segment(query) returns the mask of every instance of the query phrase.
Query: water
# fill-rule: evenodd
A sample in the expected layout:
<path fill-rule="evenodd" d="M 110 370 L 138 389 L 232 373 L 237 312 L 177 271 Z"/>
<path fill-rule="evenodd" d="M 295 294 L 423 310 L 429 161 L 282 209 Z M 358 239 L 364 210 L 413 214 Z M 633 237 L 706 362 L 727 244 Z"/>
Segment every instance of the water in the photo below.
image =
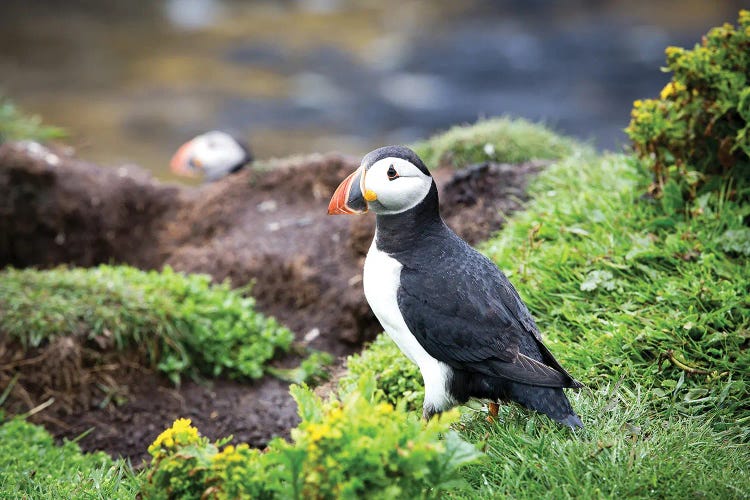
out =
<path fill-rule="evenodd" d="M 397 2 L 317 0 L 242 2 L 238 0 L 142 0 L 101 2 L 94 0 L 3 0 L 0 15 L 0 89 L 28 111 L 41 114 L 47 122 L 66 128 L 82 156 L 104 164 L 138 163 L 161 177 L 169 177 L 167 161 L 178 145 L 191 136 L 214 127 L 231 131 L 248 139 L 259 158 L 334 149 L 359 155 L 381 144 L 410 142 L 457 123 L 474 121 L 479 117 L 507 114 L 545 121 L 559 131 L 592 141 L 601 148 L 616 149 L 626 142 L 624 133 L 633 99 L 656 95 L 669 77 L 660 72 L 666 45 L 692 46 L 708 28 L 725 21 L 734 22 L 743 2 L 728 0 L 545 1 L 541 0 Z"/>

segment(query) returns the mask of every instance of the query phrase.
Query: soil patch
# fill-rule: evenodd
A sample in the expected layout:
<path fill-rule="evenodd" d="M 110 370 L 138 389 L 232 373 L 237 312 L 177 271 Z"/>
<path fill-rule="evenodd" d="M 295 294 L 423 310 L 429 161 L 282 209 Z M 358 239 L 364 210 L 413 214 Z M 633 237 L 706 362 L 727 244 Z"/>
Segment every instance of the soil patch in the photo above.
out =
<path fill-rule="evenodd" d="M 325 213 L 330 196 L 341 180 L 358 166 L 358 160 L 337 154 L 317 155 L 281 160 L 225 178 L 217 183 L 196 188 L 163 185 L 136 168 L 103 169 L 75 158 L 67 151 L 46 149 L 31 142 L 0 145 L 0 265 L 47 267 L 63 263 L 87 266 L 114 261 L 151 269 L 169 265 L 179 271 L 208 273 L 216 280 L 229 279 L 236 287 L 252 283 L 258 309 L 279 319 L 296 333 L 298 341 L 341 357 L 354 352 L 381 330 L 365 301 L 361 283 L 362 265 L 374 231 L 374 216 L 329 216 Z M 79 441 L 85 450 L 101 449 L 139 461 L 149 443 L 176 417 L 191 417 L 211 439 L 231 434 L 239 440 L 263 447 L 271 437 L 285 434 L 296 422 L 296 410 L 285 383 L 271 377 L 252 383 L 215 381 L 208 385 L 188 383 L 177 389 L 156 375 L 119 368 L 111 377 L 127 402 L 119 407 L 105 403 L 116 399 L 93 382 L 35 379 L 32 373 L 25 374 L 11 394 L 22 413 L 48 400 L 52 391 L 76 393 L 74 405 L 59 393 L 54 405 L 34 415 L 60 437 L 74 437 L 93 426 L 93 430 Z M 545 166 L 545 162 L 531 162 L 519 165 L 481 164 L 458 171 L 443 169 L 432 172 L 440 189 L 441 209 L 448 224 L 471 244 L 482 241 L 501 228 L 506 215 L 522 208 L 527 178 Z M 85 356 L 78 361 L 85 370 L 99 370 L 102 360 L 87 362 Z M 0 369 L 3 363 L 0 337 Z"/>
<path fill-rule="evenodd" d="M 213 440 L 233 435 L 235 443 L 245 442 L 256 447 L 264 447 L 274 436 L 289 437 L 289 432 L 299 421 L 294 403 L 288 393 L 288 383 L 270 376 L 257 381 L 206 380 L 201 382 L 185 381 L 177 388 L 163 376 L 145 368 L 147 353 L 104 350 L 83 343 L 78 337 L 59 337 L 42 348 L 26 351 L 16 343 L 0 343 L 0 387 L 11 387 L 10 396 L 2 408 L 9 414 L 27 414 L 30 421 L 43 425 L 59 439 L 77 440 L 82 449 L 88 451 L 103 450 L 113 455 L 128 458 L 136 468 L 149 458 L 146 447 L 176 418 L 190 418 L 203 434 Z M 275 362 L 280 365 L 299 363 L 298 359 L 288 358 Z"/>
<path fill-rule="evenodd" d="M 275 436 L 288 438 L 291 429 L 299 423 L 296 406 L 288 394 L 288 383 L 269 376 L 255 383 L 224 380 L 215 380 L 198 383 L 190 381 L 176 388 L 167 380 L 155 374 L 146 374 L 133 381 L 128 402 L 120 406 L 108 405 L 103 408 L 93 408 L 72 418 L 58 419 L 58 422 L 42 421 L 57 436 L 72 439 L 84 434 L 78 443 L 85 450 L 104 450 L 114 456 L 128 457 L 137 468 L 150 458 L 146 450 L 156 437 L 177 418 L 190 418 L 202 434 L 213 440 L 233 435 L 233 444 L 246 443 L 262 449 Z"/>

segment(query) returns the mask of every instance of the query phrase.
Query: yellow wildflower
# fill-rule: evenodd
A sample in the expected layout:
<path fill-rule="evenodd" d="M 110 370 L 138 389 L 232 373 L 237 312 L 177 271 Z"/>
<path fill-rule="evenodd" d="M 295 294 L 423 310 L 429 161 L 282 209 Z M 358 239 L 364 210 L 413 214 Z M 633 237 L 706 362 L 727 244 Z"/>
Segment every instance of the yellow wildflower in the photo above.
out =
<path fill-rule="evenodd" d="M 249 450 L 249 445 L 243 443 L 236 446 L 230 445 L 226 446 L 223 450 L 215 455 L 212 459 L 213 463 L 226 464 L 244 461 L 243 460 L 242 451 Z"/>
<path fill-rule="evenodd" d="M 674 93 L 674 86 L 672 82 L 668 82 L 661 91 L 660 94 L 660 98 L 663 100 L 667 98 Z"/>
<path fill-rule="evenodd" d="M 633 101 L 633 107 L 636 109 L 641 107 L 643 103 L 644 102 L 640 99 Z"/>
<path fill-rule="evenodd" d="M 683 52 L 683 49 L 679 47 L 672 46 L 668 46 L 665 50 L 665 54 L 669 57 L 676 54 Z"/>
<path fill-rule="evenodd" d="M 330 425 L 324 424 L 310 423 L 307 428 L 308 435 L 309 435 L 311 440 L 314 442 L 318 441 L 325 437 L 330 433 L 331 429 Z"/>
<path fill-rule="evenodd" d="M 675 93 L 680 91 L 685 90 L 685 86 L 678 82 L 668 82 L 662 90 L 660 94 L 661 99 L 664 100 Z"/>
<path fill-rule="evenodd" d="M 343 410 L 339 407 L 335 407 L 330 411 L 329 415 L 329 419 L 333 422 L 339 421 L 343 419 Z"/>
<path fill-rule="evenodd" d="M 394 412 L 393 406 L 387 403 L 381 403 L 376 406 L 376 412 L 381 415 L 387 415 Z"/>
<path fill-rule="evenodd" d="M 153 455 L 156 451 L 162 447 L 171 448 L 177 445 L 186 445 L 195 442 L 199 439 L 198 430 L 194 427 L 192 427 L 190 419 L 177 419 L 171 427 L 162 432 L 148 448 L 149 453 Z"/>

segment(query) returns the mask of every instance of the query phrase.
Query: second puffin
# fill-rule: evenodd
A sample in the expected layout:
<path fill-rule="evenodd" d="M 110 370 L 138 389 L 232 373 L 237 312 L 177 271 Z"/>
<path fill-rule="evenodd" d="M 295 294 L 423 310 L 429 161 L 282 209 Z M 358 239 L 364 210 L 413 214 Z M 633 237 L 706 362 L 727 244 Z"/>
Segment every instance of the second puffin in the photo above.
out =
<path fill-rule="evenodd" d="M 386 332 L 410 360 L 418 365 L 425 384 L 423 414 L 426 419 L 472 398 L 487 399 L 491 401 L 511 400 L 573 428 L 584 426 L 561 389 L 582 387 L 561 366 L 542 342 L 540 333 L 527 308 L 506 276 L 488 259 L 467 244 L 445 224 L 439 213 L 438 192 L 434 180 L 420 158 L 409 147 L 391 146 L 372 151 L 364 157 L 360 167 L 342 182 L 333 195 L 328 210 L 328 214 L 358 214 L 372 210 L 376 215 L 376 232 L 364 265 L 363 282 L 367 301 Z"/>

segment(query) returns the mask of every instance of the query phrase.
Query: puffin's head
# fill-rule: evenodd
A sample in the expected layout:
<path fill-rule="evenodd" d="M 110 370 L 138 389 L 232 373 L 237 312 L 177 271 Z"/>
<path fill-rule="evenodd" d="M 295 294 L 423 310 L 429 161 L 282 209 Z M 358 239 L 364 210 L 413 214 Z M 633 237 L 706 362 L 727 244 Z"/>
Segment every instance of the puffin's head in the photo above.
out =
<path fill-rule="evenodd" d="M 429 193 L 434 181 L 424 164 L 414 151 L 404 146 L 387 146 L 368 153 L 363 159 L 359 168 L 342 182 L 336 190 L 329 204 L 328 213 L 332 215 L 339 214 L 361 214 L 372 210 L 375 214 L 388 215 L 402 213 L 418 205 Z"/>
<path fill-rule="evenodd" d="M 220 131 L 211 131 L 198 136 L 182 145 L 171 159 L 170 166 L 173 172 L 181 176 L 196 177 L 203 177 L 208 181 L 217 180 L 240 169 L 250 162 L 253 158 L 248 146 L 228 133 Z"/>

